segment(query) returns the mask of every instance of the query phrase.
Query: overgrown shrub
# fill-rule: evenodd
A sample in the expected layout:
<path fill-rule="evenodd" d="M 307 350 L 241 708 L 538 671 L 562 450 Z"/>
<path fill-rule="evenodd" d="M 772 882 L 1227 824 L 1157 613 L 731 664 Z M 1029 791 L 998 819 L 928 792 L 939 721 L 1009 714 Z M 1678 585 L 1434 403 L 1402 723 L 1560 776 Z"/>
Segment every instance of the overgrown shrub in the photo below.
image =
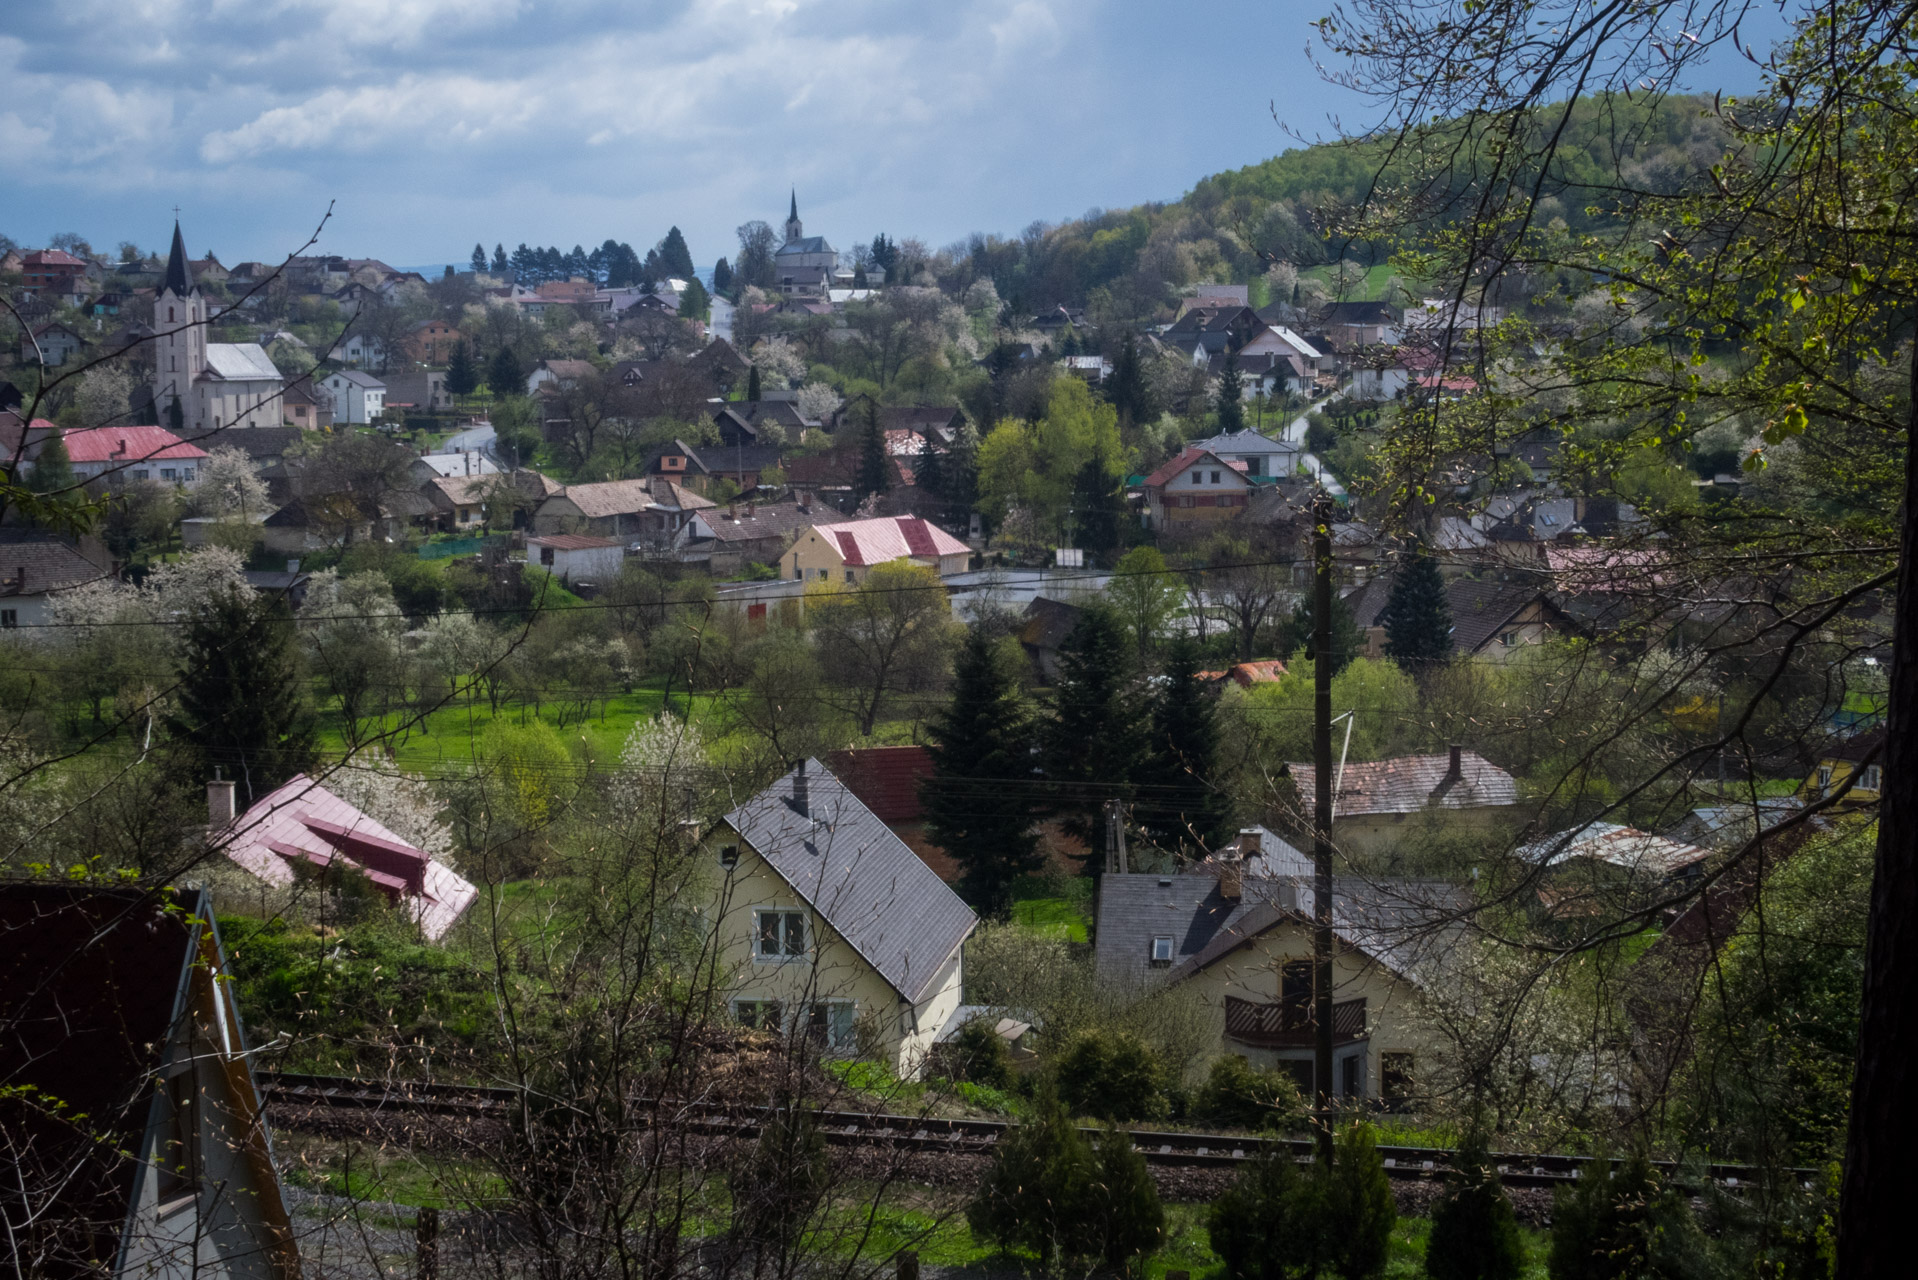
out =
<path fill-rule="evenodd" d="M 1303 1104 L 1292 1076 L 1280 1070 L 1255 1068 L 1244 1056 L 1233 1054 L 1214 1060 L 1205 1083 L 1194 1092 L 1187 1115 L 1192 1119 L 1224 1127 L 1286 1130 L 1303 1118 Z"/>
<path fill-rule="evenodd" d="M 1391 1236 L 1397 1217 L 1395 1200 L 1369 1124 L 1354 1123 L 1339 1131 L 1330 1175 L 1319 1174 L 1324 1184 L 1322 1220 L 1325 1232 L 1325 1265 L 1343 1280 L 1368 1280 L 1383 1273 L 1388 1257 Z"/>
<path fill-rule="evenodd" d="M 1055 1069 L 1059 1097 L 1071 1114 L 1118 1122 L 1162 1117 L 1166 1112 L 1166 1072 L 1156 1056 L 1139 1038 L 1129 1033 L 1088 1030 L 1075 1037 L 1058 1059 Z"/>
<path fill-rule="evenodd" d="M 947 1048 L 950 1059 L 949 1068 L 957 1080 L 1001 1090 L 1012 1087 L 1014 1073 L 1009 1050 L 991 1018 L 975 1018 L 962 1026 Z"/>
<path fill-rule="evenodd" d="M 1443 1192 L 1430 1211 L 1431 1228 L 1426 1245 L 1424 1263 L 1426 1275 L 1436 1280 L 1518 1280 L 1525 1265 L 1525 1250 L 1512 1207 L 1489 1160 L 1482 1135 L 1472 1134 L 1460 1148 Z"/>
<path fill-rule="evenodd" d="M 1303 1175 L 1288 1151 L 1266 1151 L 1245 1165 L 1232 1186 L 1212 1204 L 1207 1218 L 1211 1245 L 1223 1262 L 1228 1280 L 1290 1280 L 1317 1275 L 1322 1251 L 1320 1188 L 1315 1180 Z"/>
<path fill-rule="evenodd" d="M 1552 1238 L 1548 1269 L 1552 1280 L 1702 1280 L 1710 1271 L 1703 1234 L 1694 1223 L 1685 1197 L 1670 1186 L 1641 1153 L 1613 1168 L 1609 1160 L 1593 1160 L 1570 1188 L 1561 1188 L 1554 1201 Z"/>

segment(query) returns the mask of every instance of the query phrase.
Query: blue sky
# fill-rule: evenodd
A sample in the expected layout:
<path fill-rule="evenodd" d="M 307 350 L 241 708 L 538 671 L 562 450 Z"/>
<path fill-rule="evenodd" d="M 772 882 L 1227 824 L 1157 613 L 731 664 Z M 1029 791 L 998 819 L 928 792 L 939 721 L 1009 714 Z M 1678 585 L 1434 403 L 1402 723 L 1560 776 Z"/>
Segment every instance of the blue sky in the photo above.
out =
<path fill-rule="evenodd" d="M 880 230 L 941 245 L 977 229 L 1012 234 L 1029 222 L 1181 195 L 1202 175 L 1258 161 L 1294 144 L 1272 116 L 1309 135 L 1363 110 L 1314 70 L 1308 24 L 1330 0 L 1228 0 L 1200 6 L 1156 0 L 432 0 L 62 0 L 58 5 L 13 5 L 1 32 L 0 231 L 27 245 L 71 229 L 105 249 L 123 239 L 160 247 L 177 203 L 194 252 L 211 247 L 225 261 L 278 258 L 302 241 L 331 200 L 336 210 L 322 249 L 409 265 L 465 258 L 475 240 L 589 246 L 611 236 L 645 250 L 676 222 L 702 265 L 735 250 L 733 227 L 750 218 L 781 219 L 789 186 L 797 186 L 807 229 L 845 247 Z M 1749 88 L 1748 75 L 1730 66 L 1728 88 Z"/>

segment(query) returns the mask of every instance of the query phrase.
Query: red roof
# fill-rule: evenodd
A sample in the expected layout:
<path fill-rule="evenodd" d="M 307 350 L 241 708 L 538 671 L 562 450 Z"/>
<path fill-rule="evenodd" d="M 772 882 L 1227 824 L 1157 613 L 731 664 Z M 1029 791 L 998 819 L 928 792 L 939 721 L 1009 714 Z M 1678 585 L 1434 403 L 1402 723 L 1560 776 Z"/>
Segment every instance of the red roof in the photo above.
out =
<path fill-rule="evenodd" d="M 821 536 L 834 540 L 846 565 L 871 566 L 909 557 L 939 557 L 970 553 L 967 545 L 918 517 L 888 517 L 848 522 L 819 528 Z"/>
<path fill-rule="evenodd" d="M 1174 477 L 1198 462 L 1201 457 L 1210 457 L 1223 466 L 1227 465 L 1209 450 L 1195 446 L 1188 446 L 1175 458 L 1167 462 L 1149 476 L 1145 481 L 1146 487 L 1163 487 Z"/>
<path fill-rule="evenodd" d="M 550 534 L 530 536 L 527 540 L 530 545 L 569 551 L 616 547 L 624 545 L 620 539 L 578 534 Z"/>
<path fill-rule="evenodd" d="M 46 249 L 29 252 L 23 256 L 23 263 L 30 266 L 48 266 L 85 268 L 86 262 L 64 251 L 56 249 Z"/>
<path fill-rule="evenodd" d="M 87 428 L 65 431 L 63 438 L 70 461 L 77 463 L 117 463 L 154 460 L 202 459 L 208 456 L 206 451 L 181 439 L 170 431 L 157 425 Z"/>
<path fill-rule="evenodd" d="M 923 746 L 895 746 L 889 747 L 838 750 L 828 756 L 827 763 L 832 773 L 881 821 L 888 824 L 915 821 L 924 816 L 918 788 L 920 781 L 933 773 L 933 761 Z"/>

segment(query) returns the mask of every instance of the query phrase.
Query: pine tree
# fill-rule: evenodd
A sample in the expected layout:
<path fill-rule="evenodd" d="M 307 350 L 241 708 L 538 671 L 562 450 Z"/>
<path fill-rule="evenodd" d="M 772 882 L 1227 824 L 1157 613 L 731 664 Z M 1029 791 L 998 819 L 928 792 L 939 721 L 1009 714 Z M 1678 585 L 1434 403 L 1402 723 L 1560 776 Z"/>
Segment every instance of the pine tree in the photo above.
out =
<path fill-rule="evenodd" d="M 955 661 L 952 699 L 931 721 L 927 750 L 935 771 L 920 788 L 930 838 L 961 866 L 963 895 L 986 917 L 1002 918 L 1010 911 L 1012 885 L 1018 877 L 1039 869 L 1031 798 L 1026 783 L 1030 782 L 1030 732 L 1015 672 L 1009 669 L 996 643 L 980 628 L 971 629 Z"/>
<path fill-rule="evenodd" d="M 749 372 L 745 397 L 747 402 L 757 402 L 761 399 L 762 391 L 761 373 L 757 365 L 749 367 Z"/>
<path fill-rule="evenodd" d="M 1325 1263 L 1340 1280 L 1371 1280 L 1383 1273 L 1389 1254 L 1391 1235 L 1397 1219 L 1396 1202 L 1369 1124 L 1351 1123 L 1339 1132 L 1330 1175 L 1323 1175 L 1323 1223 L 1326 1247 Z"/>
<path fill-rule="evenodd" d="M 1430 1210 L 1431 1228 L 1425 1248 L 1425 1274 L 1433 1280 L 1518 1280 L 1525 1268 L 1525 1250 L 1510 1200 L 1506 1195 L 1488 1157 L 1483 1137 L 1474 1131 L 1458 1149 L 1443 1193 Z"/>
<path fill-rule="evenodd" d="M 733 280 L 733 273 L 727 258 L 722 257 L 717 260 L 713 272 L 713 292 L 723 295 L 727 294 L 731 288 Z"/>
<path fill-rule="evenodd" d="M 491 274 L 503 277 L 509 268 L 509 261 L 503 243 L 496 243 L 491 265 Z"/>
<path fill-rule="evenodd" d="M 880 422 L 877 403 L 868 401 L 866 408 L 866 422 L 861 444 L 861 453 L 855 490 L 858 501 L 862 502 L 869 496 L 886 491 L 889 487 L 888 460 L 885 434 Z"/>
<path fill-rule="evenodd" d="M 56 429 L 44 440 L 35 459 L 32 472 L 27 478 L 27 487 L 32 492 L 43 495 L 66 492 L 75 486 L 76 478 L 62 432 Z"/>
<path fill-rule="evenodd" d="M 1122 345 L 1112 373 L 1107 383 L 1107 394 L 1118 415 L 1122 431 L 1145 423 L 1153 417 L 1150 393 L 1138 352 L 1135 335 L 1128 332 Z"/>
<path fill-rule="evenodd" d="M 446 377 L 447 390 L 454 396 L 464 396 L 472 394 L 477 388 L 479 380 L 478 371 L 467 343 L 462 339 L 456 343 L 451 356 Z"/>
<path fill-rule="evenodd" d="M 1037 1253 L 1045 1270 L 1071 1251 L 1094 1174 L 1093 1154 L 1068 1117 L 1050 1083 L 1042 1078 L 1038 1091 L 1024 1118 L 994 1144 L 991 1164 L 966 1214 L 973 1233 L 1000 1245 L 1002 1249 L 1028 1248 Z"/>
<path fill-rule="evenodd" d="M 476 274 L 484 273 L 487 268 L 488 259 L 482 244 L 476 243 L 473 249 L 470 261 L 472 271 Z"/>
<path fill-rule="evenodd" d="M 1358 626 L 1347 599 L 1334 592 L 1332 602 L 1331 637 L 1332 673 L 1335 677 L 1365 650 L 1368 638 Z M 1308 660 L 1316 660 L 1316 636 L 1312 594 L 1308 592 L 1298 602 L 1283 631 L 1282 648 L 1287 657 L 1298 655 Z"/>
<path fill-rule="evenodd" d="M 1237 351 L 1228 347 L 1220 372 L 1216 403 L 1219 434 L 1228 434 L 1245 430 L 1245 421 Z"/>
<path fill-rule="evenodd" d="M 1217 759 L 1219 736 L 1214 695 L 1198 678 L 1201 657 L 1196 641 L 1182 634 L 1169 645 L 1164 670 L 1164 681 L 1154 705 L 1151 777 L 1155 787 L 1149 804 L 1141 806 L 1147 824 L 1168 847 L 1197 845 L 1207 851 L 1219 849 L 1233 834 L 1230 805 L 1218 787 Z"/>
<path fill-rule="evenodd" d="M 311 766 L 315 755 L 314 727 L 290 614 L 283 596 L 256 597 L 236 587 L 213 597 L 188 619 L 182 649 L 176 712 L 167 718 L 172 735 L 186 747 L 201 777 L 210 779 L 216 766 L 235 782 L 246 806 Z"/>
<path fill-rule="evenodd" d="M 494 355 L 489 365 L 487 380 L 488 387 L 496 396 L 522 395 L 525 391 L 525 377 L 518 358 L 512 347 L 502 345 Z"/>
<path fill-rule="evenodd" d="M 1386 634 L 1384 653 L 1406 668 L 1424 669 L 1447 660 L 1453 651 L 1452 620 L 1443 582 L 1435 561 L 1419 543 L 1402 559 L 1381 618 Z"/>
<path fill-rule="evenodd" d="M 1087 859 L 1086 872 L 1097 875 L 1103 868 L 1103 804 L 1110 798 L 1128 799 L 1150 755 L 1150 728 L 1142 712 L 1143 702 L 1133 682 L 1128 641 L 1123 623 L 1108 605 L 1098 602 L 1086 605 L 1060 649 L 1060 674 L 1053 701 L 1053 716 L 1045 727 L 1044 757 L 1053 810 L 1064 818 L 1064 828 L 1094 852 Z"/>
<path fill-rule="evenodd" d="M 688 280 L 694 279 L 696 273 L 687 242 L 677 225 L 671 227 L 658 246 L 658 263 L 666 275 Z"/>

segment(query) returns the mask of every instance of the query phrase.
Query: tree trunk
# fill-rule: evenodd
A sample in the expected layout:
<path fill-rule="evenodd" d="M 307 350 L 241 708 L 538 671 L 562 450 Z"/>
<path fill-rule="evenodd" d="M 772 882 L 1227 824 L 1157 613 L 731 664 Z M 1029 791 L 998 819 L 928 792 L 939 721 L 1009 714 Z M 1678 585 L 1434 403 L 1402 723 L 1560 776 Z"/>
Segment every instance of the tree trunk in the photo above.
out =
<path fill-rule="evenodd" d="M 1868 923 L 1860 1030 L 1840 1205 L 1837 1275 L 1858 1280 L 1907 1274 L 1912 1261 L 1902 1231 L 1908 1198 L 1899 1169 L 1918 1134 L 1918 1096 L 1908 1076 L 1918 1060 L 1918 1007 L 1911 995 L 1918 987 L 1918 794 L 1912 782 L 1918 763 L 1913 734 L 1918 734 L 1918 352 L 1913 353 L 1905 483 L 1892 643 L 1890 685 L 1877 844 Z"/>

